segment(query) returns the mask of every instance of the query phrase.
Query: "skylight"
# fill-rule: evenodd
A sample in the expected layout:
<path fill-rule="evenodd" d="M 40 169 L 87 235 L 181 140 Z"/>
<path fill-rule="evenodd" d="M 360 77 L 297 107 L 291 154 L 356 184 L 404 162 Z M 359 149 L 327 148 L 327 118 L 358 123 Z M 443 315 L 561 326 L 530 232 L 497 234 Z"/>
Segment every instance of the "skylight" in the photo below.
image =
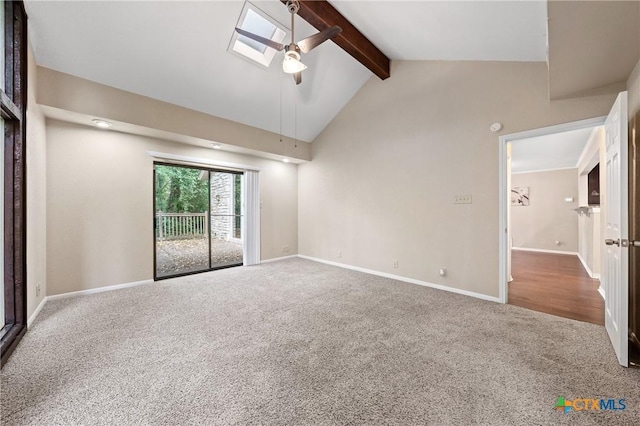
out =
<path fill-rule="evenodd" d="M 243 9 L 238 22 L 237 27 L 269 39 L 279 43 L 283 42 L 288 32 L 286 28 L 265 13 L 249 2 L 245 2 Z M 258 42 L 241 35 L 234 31 L 228 51 L 245 59 L 248 59 L 265 67 L 269 67 L 277 51 Z"/>

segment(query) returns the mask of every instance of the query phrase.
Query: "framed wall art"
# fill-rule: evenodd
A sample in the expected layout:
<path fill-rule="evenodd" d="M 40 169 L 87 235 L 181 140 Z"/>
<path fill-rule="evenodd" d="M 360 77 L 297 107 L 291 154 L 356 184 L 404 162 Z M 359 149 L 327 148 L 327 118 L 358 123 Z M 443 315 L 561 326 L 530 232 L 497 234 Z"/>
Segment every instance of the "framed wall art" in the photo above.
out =
<path fill-rule="evenodd" d="M 513 187 L 511 190 L 511 206 L 528 206 L 530 201 L 529 196 L 529 187 Z"/>

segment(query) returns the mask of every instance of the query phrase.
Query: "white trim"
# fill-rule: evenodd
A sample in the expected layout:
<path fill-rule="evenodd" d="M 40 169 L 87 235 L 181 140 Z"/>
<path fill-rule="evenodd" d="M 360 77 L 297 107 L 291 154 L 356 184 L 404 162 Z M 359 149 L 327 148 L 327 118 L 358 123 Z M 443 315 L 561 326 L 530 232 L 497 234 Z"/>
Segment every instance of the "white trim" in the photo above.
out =
<path fill-rule="evenodd" d="M 578 253 L 578 257 L 582 264 L 582 265 L 590 277 L 594 279 L 600 279 L 600 275 L 598 274 L 593 273 L 591 269 L 589 267 L 587 263 L 580 253 Z"/>
<path fill-rule="evenodd" d="M 356 271 L 378 276 L 409 283 L 446 291 L 476 298 L 483 300 L 494 302 L 500 302 L 499 298 L 469 291 L 432 283 L 410 278 L 359 267 L 335 262 L 303 255 L 298 255 L 298 257 L 304 259 L 342 268 Z"/>
<path fill-rule="evenodd" d="M 533 129 L 501 136 L 500 139 L 506 139 L 510 142 L 523 139 L 526 139 L 553 134 L 595 127 L 604 125 L 607 116 L 598 117 L 550 126 L 541 128 Z"/>
<path fill-rule="evenodd" d="M 33 322 L 36 318 L 48 300 L 48 297 L 45 296 L 37 307 L 27 321 L 27 328 L 30 328 Z"/>
<path fill-rule="evenodd" d="M 133 287 L 155 283 L 152 279 L 141 281 L 126 283 L 116 285 L 106 286 L 90 289 L 70 292 L 48 296 L 47 297 L 48 300 L 57 300 L 99 293 Z"/>
<path fill-rule="evenodd" d="M 533 248 L 517 247 L 513 247 L 510 249 L 517 251 L 537 252 L 542 253 L 556 254 L 567 255 L 572 255 L 577 256 L 580 255 L 576 252 L 567 251 L 555 250 L 539 249 Z"/>
<path fill-rule="evenodd" d="M 499 180 L 498 184 L 499 196 L 499 225 L 498 229 L 499 245 L 499 299 L 501 303 L 507 303 L 508 299 L 508 294 L 507 290 L 508 282 L 508 266 L 507 257 L 510 255 L 508 241 L 508 211 L 507 202 L 509 202 L 507 195 L 507 155 L 506 144 L 517 140 L 541 136 L 568 131 L 582 129 L 604 125 L 606 117 L 599 117 L 535 129 L 501 136 L 498 138 L 499 150 Z"/>
<path fill-rule="evenodd" d="M 583 150 L 580 155 L 576 164 L 576 168 L 577 167 L 583 171 L 590 167 L 589 171 L 598 163 L 599 157 L 594 164 L 590 166 L 594 161 L 593 156 L 588 164 L 582 170 L 580 166 L 585 162 L 588 152 L 592 150 L 592 146 L 596 143 L 595 136 L 601 126 L 597 126 L 593 128 L 591 133 Z M 597 147 L 595 153 L 599 156 L 599 147 Z"/>
<path fill-rule="evenodd" d="M 600 285 L 597 290 L 598 292 L 601 296 L 604 301 L 605 299 L 605 292 L 602 286 L 603 285 Z"/>
<path fill-rule="evenodd" d="M 507 288 L 511 276 L 510 265 L 511 250 L 509 227 L 509 210 L 510 198 L 506 192 L 510 190 L 508 182 L 511 176 L 507 176 L 508 172 L 507 143 L 508 139 L 504 136 L 499 136 L 499 226 L 498 230 L 499 234 L 499 301 L 504 304 L 508 301 L 507 297 L 508 293 Z"/>
<path fill-rule="evenodd" d="M 260 262 L 261 264 L 275 262 L 288 259 L 300 257 L 297 255 L 288 255 L 290 256 L 285 256 L 281 257 L 273 258 L 262 260 Z"/>
<path fill-rule="evenodd" d="M 569 166 L 567 167 L 563 167 L 544 169 L 540 169 L 525 171 L 520 171 L 516 172 L 512 171 L 512 175 L 526 174 L 531 173 L 548 172 L 559 171 L 577 169 L 579 168 L 575 166 Z"/>
<path fill-rule="evenodd" d="M 242 170 L 261 171 L 260 167 L 253 166 L 210 159 L 173 154 L 153 151 L 147 151 L 147 154 L 151 157 L 159 159 L 183 162 L 194 164 L 203 165 L 226 168 L 233 170 Z"/>

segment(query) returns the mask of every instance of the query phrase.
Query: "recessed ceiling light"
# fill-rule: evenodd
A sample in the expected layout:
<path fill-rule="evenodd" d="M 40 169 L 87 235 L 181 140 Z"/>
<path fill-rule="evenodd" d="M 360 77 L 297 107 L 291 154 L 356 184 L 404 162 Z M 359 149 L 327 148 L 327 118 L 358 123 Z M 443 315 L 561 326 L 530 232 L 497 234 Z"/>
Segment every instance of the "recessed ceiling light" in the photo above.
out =
<path fill-rule="evenodd" d="M 283 158 L 282 161 L 286 163 L 288 163 L 291 161 L 287 158 Z"/>
<path fill-rule="evenodd" d="M 108 128 L 112 126 L 112 123 L 109 122 L 104 120 L 98 119 L 93 119 L 92 121 L 95 126 L 101 128 Z"/>
<path fill-rule="evenodd" d="M 212 143 L 211 146 L 214 149 L 220 149 L 223 147 L 218 143 Z"/>

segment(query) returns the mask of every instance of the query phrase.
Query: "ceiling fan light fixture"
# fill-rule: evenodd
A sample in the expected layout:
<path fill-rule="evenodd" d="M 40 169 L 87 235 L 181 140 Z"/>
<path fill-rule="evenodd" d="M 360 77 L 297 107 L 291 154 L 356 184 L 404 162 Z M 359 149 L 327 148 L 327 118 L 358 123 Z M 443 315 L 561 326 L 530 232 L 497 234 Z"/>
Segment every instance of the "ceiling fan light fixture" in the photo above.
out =
<path fill-rule="evenodd" d="M 297 52 L 293 51 L 287 51 L 285 55 L 283 63 L 283 70 L 285 73 L 292 74 L 299 73 L 307 68 L 307 66 L 303 64 L 300 60 L 300 56 Z"/>

